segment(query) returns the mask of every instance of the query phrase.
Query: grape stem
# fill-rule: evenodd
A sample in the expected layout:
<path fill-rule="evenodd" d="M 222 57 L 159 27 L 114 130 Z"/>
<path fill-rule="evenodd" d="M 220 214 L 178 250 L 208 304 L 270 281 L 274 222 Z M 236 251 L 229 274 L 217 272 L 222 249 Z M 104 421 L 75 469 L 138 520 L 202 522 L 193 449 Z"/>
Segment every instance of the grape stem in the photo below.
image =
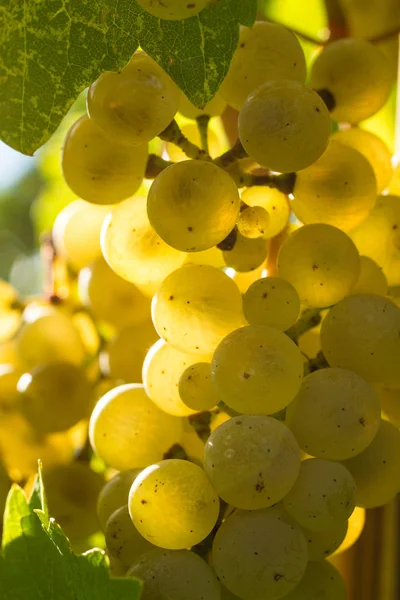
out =
<path fill-rule="evenodd" d="M 214 160 L 214 163 L 221 168 L 225 169 L 231 165 L 238 160 L 245 158 L 248 156 L 239 139 L 237 139 L 234 145 L 226 152 Z"/>
<path fill-rule="evenodd" d="M 173 144 L 177 146 L 185 153 L 188 158 L 195 160 L 205 160 L 210 161 L 212 160 L 206 151 L 200 148 L 195 144 L 194 144 L 187 139 L 182 132 L 177 122 L 173 120 L 164 131 L 161 132 L 158 137 L 162 140 Z"/>
<path fill-rule="evenodd" d="M 285 194 L 289 194 L 293 192 L 296 178 L 296 173 L 287 173 L 280 175 L 265 174 L 261 175 L 248 173 L 241 173 L 239 179 L 240 186 L 248 187 L 257 186 L 265 186 L 278 189 L 280 191 Z"/>
<path fill-rule="evenodd" d="M 44 268 L 44 295 L 46 299 L 55 304 L 59 303 L 63 300 L 57 295 L 56 266 L 57 252 L 53 240 L 51 232 L 49 232 L 42 235 L 40 246 Z"/>
<path fill-rule="evenodd" d="M 321 309 L 317 308 L 311 308 L 303 311 L 302 315 L 294 325 L 285 332 L 288 337 L 289 337 L 297 344 L 299 337 L 309 330 L 319 325 L 321 321 Z"/>
<path fill-rule="evenodd" d="M 208 131 L 208 127 L 210 119 L 210 115 L 199 115 L 196 119 L 198 129 L 200 136 L 201 144 L 201 148 L 208 156 L 209 154 Z"/>
<path fill-rule="evenodd" d="M 150 179 L 154 179 L 166 168 L 174 164 L 173 162 L 167 161 L 155 154 L 150 154 L 147 163 L 146 167 L 145 178 Z"/>
<path fill-rule="evenodd" d="M 305 376 L 316 371 L 320 369 L 328 368 L 330 366 L 329 365 L 322 351 L 320 351 L 315 358 L 311 358 L 305 366 L 304 375 Z"/>

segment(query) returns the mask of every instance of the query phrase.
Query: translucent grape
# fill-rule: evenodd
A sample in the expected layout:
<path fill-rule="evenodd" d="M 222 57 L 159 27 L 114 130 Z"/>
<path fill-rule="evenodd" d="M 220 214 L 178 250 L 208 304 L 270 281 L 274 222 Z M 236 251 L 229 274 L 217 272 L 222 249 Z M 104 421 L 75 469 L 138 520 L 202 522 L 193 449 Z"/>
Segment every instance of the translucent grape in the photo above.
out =
<path fill-rule="evenodd" d="M 260 206 L 246 207 L 239 215 L 237 226 L 239 233 L 243 236 L 252 239 L 263 236 L 268 227 L 269 221 L 269 213 L 262 207 Z"/>
<path fill-rule="evenodd" d="M 94 318 L 100 321 L 104 321 L 119 329 L 127 326 L 136 325 L 147 321 L 150 315 L 150 300 L 133 284 L 121 278 L 109 267 L 102 258 L 80 272 L 78 286 L 80 298 L 84 305 L 88 305 Z"/>
<path fill-rule="evenodd" d="M 290 208 L 287 196 L 278 190 L 273 188 L 259 186 L 255 186 L 245 189 L 242 193 L 242 199 L 248 206 L 261 206 L 268 212 L 269 218 L 268 224 L 264 230 L 264 237 L 268 239 L 277 235 L 286 227 L 289 219 Z"/>
<path fill-rule="evenodd" d="M 331 141 L 326 151 L 315 163 L 297 174 L 296 179 L 292 207 L 298 219 L 305 224 L 316 223 L 326 223 L 347 231 L 355 228 L 366 218 L 373 207 L 376 199 L 376 180 L 372 167 L 360 152 L 348 146 L 335 141 Z"/>
<path fill-rule="evenodd" d="M 337 121 L 342 122 L 357 123 L 376 113 L 388 98 L 393 81 L 393 75 L 389 61 L 382 51 L 376 46 L 363 40 L 347 38 L 335 41 L 326 46 L 312 64 L 310 84 L 314 89 L 327 91 L 332 97 L 333 103 L 332 117 Z"/>
<path fill-rule="evenodd" d="M 180 600 L 220 600 L 219 584 L 212 570 L 203 559 L 196 554 L 186 550 L 178 551 L 170 551 L 155 549 L 142 556 L 129 570 L 128 575 L 138 577 L 144 584 L 141 600 L 163 600 L 167 597 Z"/>
<path fill-rule="evenodd" d="M 300 312 L 300 300 L 298 294 L 293 286 L 287 281 L 283 279 L 275 277 L 264 277 L 256 281 L 249 287 L 244 296 L 243 301 L 243 306 L 245 317 L 249 324 L 254 325 L 267 325 L 275 328 L 284 331 L 290 327 L 296 322 Z"/>
<path fill-rule="evenodd" d="M 286 414 L 287 423 L 296 437 L 301 448 L 313 456 L 333 460 L 342 460 L 356 455 L 363 451 L 373 440 L 378 430 L 380 422 L 380 405 L 379 400 L 374 390 L 367 382 L 354 372 L 340 368 L 319 369 L 304 379 L 299 392 L 291 404 L 287 407 Z"/>
<path fill-rule="evenodd" d="M 298 39 L 293 33 L 282 25 L 264 21 L 254 23 L 253 28 L 241 27 L 238 47 L 233 57 L 228 73 L 221 86 L 220 93 L 230 105 L 237 109 L 241 108 L 249 94 L 266 82 L 285 79 L 304 82 L 306 75 L 306 64 L 304 54 Z"/>
<path fill-rule="evenodd" d="M 106 525 L 105 533 L 105 537 L 108 553 L 122 564 L 127 569 L 146 552 L 150 551 L 154 546 L 142 537 L 132 523 L 127 505 L 117 509 L 109 518 Z"/>
<path fill-rule="evenodd" d="M 133 482 L 136 477 L 141 471 L 141 469 L 132 469 L 119 472 L 106 483 L 100 492 L 97 501 L 97 514 L 102 529 L 105 530 L 106 526 L 108 520 L 115 511 L 127 504 L 130 489 Z"/>
<path fill-rule="evenodd" d="M 205 447 L 204 468 L 217 494 L 230 505 L 243 509 L 251 510 L 265 508 L 279 502 L 290 490 L 299 474 L 300 466 L 300 452 L 297 442 L 290 430 L 282 423 L 270 417 L 243 415 L 231 419 L 216 429 L 209 437 Z"/>
<path fill-rule="evenodd" d="M 241 325 L 243 321 L 242 300 L 238 287 L 226 274 L 216 268 L 206 265 L 189 264 L 171 273 L 163 282 L 160 288 L 154 297 L 152 307 L 152 319 L 158 334 L 180 351 L 204 354 L 213 352 L 217 344 L 229 333 Z"/>
<path fill-rule="evenodd" d="M 278 80 L 263 85 L 250 94 L 240 111 L 238 124 L 240 141 L 248 154 L 264 167 L 282 173 L 296 171 L 303 169 L 314 163 L 323 153 L 327 145 L 331 127 L 331 123 L 329 113 L 322 99 L 312 90 L 301 83 L 294 81 Z"/>
<path fill-rule="evenodd" d="M 179 381 L 182 374 L 186 368 L 202 359 L 208 361 L 210 355 L 189 354 L 176 349 L 161 339 L 154 344 L 147 354 L 143 366 L 143 380 L 146 392 L 153 401 L 159 408 L 168 413 L 177 416 L 187 416 L 197 411 L 189 407 L 184 403 L 180 396 L 179 389 Z"/>
<path fill-rule="evenodd" d="M 221 138 L 214 129 L 211 124 L 208 128 L 208 152 L 211 157 L 215 158 L 221 154 L 226 149 L 222 139 Z M 180 127 L 182 134 L 191 142 L 201 148 L 201 139 L 199 129 L 196 123 L 190 122 L 184 124 Z M 187 156 L 180 147 L 171 142 L 167 142 L 166 147 L 167 152 L 171 161 L 178 162 L 188 160 Z M 202 111 L 198 110 L 197 112 L 201 113 Z"/>
<path fill-rule="evenodd" d="M 223 254 L 221 250 L 215 246 L 204 251 L 193 253 L 189 253 L 187 256 L 187 263 L 194 264 L 209 265 L 217 268 L 221 268 L 225 266 L 225 263 L 223 259 Z"/>
<path fill-rule="evenodd" d="M 330 309 L 322 324 L 321 331 L 321 343 L 323 352 L 328 362 L 331 366 L 349 369 L 357 373 L 369 381 L 399 381 L 400 341 L 400 308 L 388 299 L 373 294 L 360 294 L 346 298 Z"/>
<path fill-rule="evenodd" d="M 392 175 L 391 154 L 385 142 L 372 132 L 356 127 L 352 127 L 348 129 L 337 131 L 332 137 L 332 139 L 353 148 L 362 154 L 368 161 L 373 168 L 376 180 L 378 194 L 387 188 L 391 179 Z"/>
<path fill-rule="evenodd" d="M 296 345 L 286 335 L 275 329 L 265 326 L 247 326 L 236 330 L 224 338 L 215 351 L 212 362 L 212 377 L 217 390 L 224 402 L 236 411 L 246 414 L 271 414 L 280 410 L 288 405 L 299 390 L 303 373 L 303 359 Z"/>
<path fill-rule="evenodd" d="M 308 565 L 304 575 L 301 581 L 292 592 L 285 596 L 285 600 L 346 600 L 347 596 L 345 584 L 338 570 L 330 562 L 321 560 L 317 562 L 311 561 Z"/>
<path fill-rule="evenodd" d="M 212 530 L 216 522 L 219 511 L 219 500 L 217 495 L 203 470 L 198 466 L 186 460 L 173 459 L 162 461 L 147 468 L 134 480 L 129 496 L 129 511 L 134 524 L 142 536 L 153 544 L 163 548 L 179 550 L 187 548 L 201 542 Z"/>
<path fill-rule="evenodd" d="M 238 217 L 240 200 L 236 186 L 232 178 L 224 171 L 210 162 L 199 160 L 190 160 L 175 164 L 162 171 L 155 179 L 149 191 L 147 203 L 147 210 L 150 223 L 157 233 L 168 245 L 185 252 L 193 252 L 207 249 L 221 242 L 233 228 Z"/>
<path fill-rule="evenodd" d="M 203 109 L 199 109 L 188 100 L 186 96 L 182 93 L 180 98 L 179 111 L 183 116 L 189 119 L 195 119 L 201 116 L 206 115 L 213 117 L 221 115 L 225 109 L 227 104 L 225 100 L 221 96 L 220 92 L 217 92 L 213 99 L 205 105 Z"/>
<path fill-rule="evenodd" d="M 294 485 L 284 499 L 283 503 L 286 511 L 303 527 L 312 531 L 326 531 L 335 526 L 338 521 L 344 522 L 349 518 L 355 507 L 355 482 L 349 471 L 340 463 L 314 458 L 301 461 L 300 473 Z"/>
<path fill-rule="evenodd" d="M 97 404 L 91 416 L 89 427 L 89 433 L 91 444 L 96 453 L 110 466 L 119 470 L 141 468 L 160 460 L 173 444 L 179 443 L 182 433 L 182 424 L 180 420 L 160 410 L 146 395 L 142 386 L 137 384 L 127 384 L 113 389 L 104 395 Z"/>
<path fill-rule="evenodd" d="M 308 545 L 308 557 L 309 561 L 318 561 L 328 557 L 338 549 L 344 541 L 348 530 L 348 521 L 337 521 L 330 529 L 318 532 L 303 528 L 303 532 L 306 538 Z M 353 515 L 349 516 L 351 520 Z M 357 510 L 357 507 L 353 513 Z"/>
<path fill-rule="evenodd" d="M 232 592 L 244 600 L 252 600 L 259 598 L 265 600 L 275 600 L 290 592 L 300 581 L 307 566 L 307 543 L 300 528 L 291 521 L 279 506 L 257 511 L 236 511 L 223 522 L 215 536 L 212 551 L 213 566 L 221 582 Z"/>
<path fill-rule="evenodd" d="M 347 550 L 354 545 L 359 538 L 363 530 L 365 524 L 366 518 L 366 511 L 364 508 L 356 506 L 353 512 L 348 521 L 347 533 L 343 541 L 340 545 L 338 549 L 334 552 L 334 556 Z"/>
<path fill-rule="evenodd" d="M 361 454 L 342 462 L 352 475 L 356 483 L 356 491 L 355 500 L 357 505 L 366 508 L 371 508 L 384 505 L 393 499 L 400 489 L 398 458 L 400 451 L 400 432 L 398 428 L 388 421 L 382 420 L 377 434 L 371 444 Z"/>
<path fill-rule="evenodd" d="M 144 177 L 148 154 L 147 144 L 138 145 L 133 148 L 124 146 L 108 139 L 104 133 L 86 116 L 82 116 L 69 130 L 65 139 L 62 157 L 62 168 L 64 179 L 73 192 L 84 200 L 97 204 L 113 204 L 125 199 L 134 194 L 141 184 Z"/>
<path fill-rule="evenodd" d="M 282 245 L 278 257 L 278 275 L 291 283 L 299 294 L 300 299 L 304 304 L 315 307 L 324 307 L 336 303 L 349 293 L 359 277 L 360 269 L 360 260 L 358 252 L 352 240 L 341 230 L 326 224 L 314 224 L 304 226 L 294 231 Z"/>
<path fill-rule="evenodd" d="M 147 215 L 147 201 L 145 197 L 137 196 L 118 205 L 113 210 L 105 219 L 101 235 L 102 252 L 109 266 L 121 277 L 136 284 L 153 285 L 156 289 L 164 278 L 174 270 L 182 265 L 186 258 L 186 254 L 175 249 L 165 243 L 150 225 Z"/>
<path fill-rule="evenodd" d="M 57 362 L 39 365 L 29 373 L 24 373 L 18 383 L 18 390 L 21 394 L 19 403 L 21 411 L 35 429 L 43 434 L 51 432 L 64 431 L 70 428 L 81 420 L 89 417 L 93 404 L 93 397 L 92 386 L 83 369 L 71 363 Z"/>
<path fill-rule="evenodd" d="M 233 280 L 236 284 L 242 294 L 244 294 L 250 286 L 253 283 L 262 277 L 265 277 L 267 273 L 266 266 L 265 262 L 255 269 L 251 271 L 245 272 L 240 272 L 229 269 L 225 271 Z"/>
<path fill-rule="evenodd" d="M 267 242 L 264 238 L 260 237 L 256 239 L 252 239 L 245 237 L 238 232 L 235 243 L 232 249 L 228 251 L 223 251 L 223 257 L 227 266 L 232 268 L 239 272 L 247 272 L 252 271 L 261 265 L 265 261 L 267 254 Z"/>
<path fill-rule="evenodd" d="M 195 411 L 208 411 L 218 404 L 219 398 L 217 393 L 213 385 L 211 377 L 211 364 L 208 362 L 198 362 L 186 368 L 181 375 L 179 381 L 179 394 L 184 404 Z"/>
<path fill-rule="evenodd" d="M 138 3 L 141 7 L 152 15 L 160 19 L 171 20 L 180 20 L 192 17 L 199 13 L 202 9 L 206 7 L 210 0 L 194 0 L 190 3 L 187 3 L 187 0 L 163 0 L 163 2 L 154 2 L 154 0 L 138 0 Z"/>
<path fill-rule="evenodd" d="M 360 264 L 361 268 L 359 277 L 355 285 L 351 291 L 351 295 L 360 294 L 375 294 L 383 296 L 387 295 L 388 289 L 388 284 L 385 275 L 382 270 L 376 262 L 367 256 L 360 256 Z"/>

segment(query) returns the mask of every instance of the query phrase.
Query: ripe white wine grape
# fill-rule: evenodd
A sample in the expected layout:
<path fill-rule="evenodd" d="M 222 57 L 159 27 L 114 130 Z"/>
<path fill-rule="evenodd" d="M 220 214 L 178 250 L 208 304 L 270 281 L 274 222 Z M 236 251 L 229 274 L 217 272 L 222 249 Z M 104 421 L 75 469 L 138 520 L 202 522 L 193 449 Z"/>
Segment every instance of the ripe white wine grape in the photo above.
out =
<path fill-rule="evenodd" d="M 264 237 L 268 239 L 277 235 L 287 226 L 289 218 L 290 210 L 289 202 L 287 196 L 275 188 L 271 188 L 263 186 L 254 186 L 244 190 L 241 195 L 243 201 L 250 207 L 262 207 L 267 211 L 269 216 L 268 223 L 264 230 Z"/>
<path fill-rule="evenodd" d="M 305 573 L 301 581 L 292 592 L 285 596 L 285 600 L 346 600 L 347 596 L 345 584 L 339 572 L 330 562 L 321 560 L 319 561 L 312 561 L 308 563 Z"/>
<path fill-rule="evenodd" d="M 104 486 L 99 494 L 97 501 L 97 513 L 101 527 L 104 531 L 108 520 L 115 511 L 127 504 L 129 492 L 133 482 L 136 477 L 141 471 L 141 469 L 133 469 L 121 471 L 112 477 Z"/>
<path fill-rule="evenodd" d="M 243 236 L 252 239 L 264 236 L 265 232 L 268 228 L 270 218 L 268 212 L 261 206 L 249 206 L 240 212 L 237 224 L 238 231 Z"/>
<path fill-rule="evenodd" d="M 223 257 L 226 265 L 234 269 L 240 273 L 253 271 L 265 261 L 267 254 L 267 242 L 262 236 L 255 239 L 248 238 L 238 233 L 232 250 L 223 251 Z"/>
<path fill-rule="evenodd" d="M 388 285 L 386 277 L 381 267 L 372 259 L 367 256 L 360 256 L 360 275 L 355 285 L 351 291 L 351 295 L 360 294 L 376 294 L 380 296 L 386 296 L 388 291 Z"/>
<path fill-rule="evenodd" d="M 249 324 L 254 325 L 267 325 L 285 331 L 296 322 L 300 312 L 300 300 L 297 292 L 293 286 L 287 281 L 283 279 L 275 277 L 265 277 L 253 282 L 244 295 L 243 302 L 244 314 Z"/>
<path fill-rule="evenodd" d="M 348 526 L 348 521 L 335 521 L 334 525 L 330 528 L 326 530 L 317 532 L 303 528 L 302 529 L 308 544 L 308 557 L 309 561 L 319 561 L 325 559 L 336 551 L 343 543 L 346 537 L 349 525 Z M 350 520 L 357 509 L 356 507 L 354 511 L 350 518 Z"/>
<path fill-rule="evenodd" d="M 208 411 L 218 404 L 219 398 L 216 390 L 213 385 L 211 375 L 211 364 L 208 362 L 198 362 L 187 367 L 180 377 L 178 386 L 179 394 L 183 403 L 191 409 L 197 411 Z"/>
<path fill-rule="evenodd" d="M 141 536 L 133 524 L 129 512 L 127 504 L 119 508 L 110 516 L 107 522 L 105 530 L 105 539 L 108 553 L 127 569 L 143 554 L 153 549 L 153 545 Z"/>

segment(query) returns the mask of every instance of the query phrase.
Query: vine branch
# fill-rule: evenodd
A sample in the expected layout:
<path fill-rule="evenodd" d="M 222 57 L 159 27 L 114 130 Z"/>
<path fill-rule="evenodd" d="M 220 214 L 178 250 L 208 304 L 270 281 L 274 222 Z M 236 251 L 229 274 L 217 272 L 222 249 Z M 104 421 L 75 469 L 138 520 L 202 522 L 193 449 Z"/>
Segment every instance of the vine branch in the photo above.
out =
<path fill-rule="evenodd" d="M 198 129 L 200 136 L 201 145 L 201 149 L 208 155 L 209 154 L 208 133 L 208 127 L 210 119 L 210 115 L 199 115 L 196 119 Z"/>
<path fill-rule="evenodd" d="M 161 132 L 158 137 L 162 140 L 166 142 L 172 143 L 180 148 L 185 153 L 188 158 L 195 160 L 206 160 L 210 161 L 212 160 L 206 151 L 191 142 L 185 137 L 176 121 L 174 119 L 163 132 Z"/>

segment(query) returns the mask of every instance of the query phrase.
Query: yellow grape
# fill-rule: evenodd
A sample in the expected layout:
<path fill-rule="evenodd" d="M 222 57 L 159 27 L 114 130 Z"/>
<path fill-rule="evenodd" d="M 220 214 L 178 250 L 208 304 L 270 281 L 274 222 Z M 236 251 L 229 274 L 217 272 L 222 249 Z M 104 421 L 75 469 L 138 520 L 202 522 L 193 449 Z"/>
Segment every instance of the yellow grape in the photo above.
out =
<path fill-rule="evenodd" d="M 250 94 L 240 111 L 238 124 L 240 141 L 249 155 L 264 167 L 281 173 L 297 171 L 313 164 L 323 153 L 327 145 L 331 129 L 331 122 L 329 113 L 323 100 L 311 89 L 298 81 L 280 80 L 264 84 Z"/>
<path fill-rule="evenodd" d="M 111 141 L 120 144 L 132 145 L 145 144 L 164 130 L 173 119 L 178 109 L 180 93 L 176 85 L 165 71 L 144 52 L 136 52 L 128 64 L 119 72 L 105 71 L 89 88 L 87 102 L 89 116 Z"/>
<path fill-rule="evenodd" d="M 395 383 L 382 382 L 380 383 L 375 383 L 373 386 L 377 394 L 380 401 L 383 413 L 395 426 L 400 428 L 400 383 Z"/>
<path fill-rule="evenodd" d="M 19 410 L 20 406 L 19 405 L 20 395 L 17 389 L 17 385 L 20 378 L 23 373 L 23 371 L 10 364 L 0 364 L 0 422 L 3 415 L 5 418 L 10 411 Z"/>
<path fill-rule="evenodd" d="M 251 239 L 263 236 L 268 228 L 270 218 L 268 213 L 262 206 L 249 206 L 240 212 L 237 224 L 238 231 L 241 235 Z"/>
<path fill-rule="evenodd" d="M 238 272 L 227 268 L 226 272 L 233 280 L 236 284 L 242 294 L 246 292 L 250 285 L 260 278 L 266 276 L 267 272 L 265 263 L 264 263 L 252 271 L 248 272 Z M 245 322 L 243 320 L 243 325 Z"/>
<path fill-rule="evenodd" d="M 183 419 L 183 436 L 180 444 L 188 456 L 190 461 L 203 467 L 204 457 L 204 442 L 199 436 L 194 427 L 193 428 L 188 419 Z"/>
<path fill-rule="evenodd" d="M 317 532 L 304 528 L 302 528 L 308 544 L 308 557 L 309 561 L 317 561 L 322 560 L 333 554 L 343 544 L 348 532 L 349 521 L 335 521 L 335 525 L 326 530 Z M 358 510 L 356 506 L 349 520 L 351 520 L 354 514 Z"/>
<path fill-rule="evenodd" d="M 16 338 L 14 337 L 9 340 L 0 344 L 0 364 L 5 364 L 12 365 L 16 369 L 23 367 L 17 349 Z"/>
<path fill-rule="evenodd" d="M 198 362 L 186 368 L 180 376 L 178 387 L 180 397 L 183 403 L 191 409 L 198 412 L 208 411 L 218 404 L 219 398 L 217 393 L 213 385 L 211 377 L 211 364 L 208 362 Z"/>
<path fill-rule="evenodd" d="M 135 193 L 141 184 L 144 177 L 148 154 L 147 144 L 143 144 L 132 147 L 127 147 L 108 139 L 104 133 L 87 116 L 83 116 L 70 128 L 65 139 L 62 157 L 62 168 L 64 179 L 73 192 L 84 200 L 97 204 L 107 205 L 116 203 L 127 198 Z"/>
<path fill-rule="evenodd" d="M 118 276 L 101 257 L 91 265 L 80 272 L 78 283 L 79 296 L 84 305 L 89 306 L 93 317 L 97 320 L 106 322 L 119 329 L 146 322 L 150 315 L 150 300 L 133 284 Z"/>
<path fill-rule="evenodd" d="M 280 277 L 290 282 L 298 292 L 301 302 L 307 305 L 315 307 L 324 307 L 336 303 L 349 293 L 359 277 L 360 271 L 360 260 L 358 251 L 351 239 L 341 230 L 326 224 L 319 223 L 306 225 L 294 231 L 281 246 L 278 258 L 278 272 Z"/>
<path fill-rule="evenodd" d="M 226 101 L 221 96 L 220 92 L 217 92 L 213 99 L 205 105 L 203 109 L 199 109 L 188 100 L 186 96 L 182 93 L 180 98 L 179 111 L 183 116 L 189 119 L 195 119 L 201 116 L 206 115 L 213 117 L 220 116 L 224 111 L 227 105 Z M 180 129 L 184 132 L 183 128 Z"/>
<path fill-rule="evenodd" d="M 319 560 L 321 561 L 312 561 L 308 563 L 306 570 L 302 579 L 292 592 L 285 596 L 285 600 L 347 600 L 347 594 L 345 584 L 340 573 L 332 564 L 327 561 Z"/>
<path fill-rule="evenodd" d="M 154 548 L 154 545 L 149 542 L 141 536 L 132 522 L 129 512 L 127 504 L 119 508 L 110 516 L 107 522 L 105 530 L 105 539 L 108 553 L 127 569 L 146 552 Z"/>
<path fill-rule="evenodd" d="M 186 264 L 196 264 L 207 265 L 215 267 L 219 269 L 225 267 L 225 263 L 223 259 L 223 254 L 221 250 L 215 246 L 206 250 L 194 253 L 190 253 L 187 255 Z"/>
<path fill-rule="evenodd" d="M 141 469 L 132 469 L 119 472 L 106 483 L 100 492 L 97 499 L 97 515 L 102 529 L 104 532 L 108 520 L 115 511 L 127 504 L 130 489 L 133 482 L 136 477 L 141 471 Z"/>
<path fill-rule="evenodd" d="M 398 428 L 388 421 L 382 420 L 377 434 L 371 444 L 360 454 L 343 462 L 344 466 L 350 471 L 356 483 L 356 494 L 355 499 L 357 505 L 366 508 L 371 508 L 384 505 L 393 499 L 400 489 L 398 458 L 400 451 L 400 432 Z"/>
<path fill-rule="evenodd" d="M 206 7 L 210 0 L 194 0 L 190 3 L 185 0 L 164 0 L 161 2 L 154 2 L 154 0 L 138 0 L 138 4 L 147 12 L 159 19 L 172 20 L 181 20 L 189 18 L 199 13 L 202 9 Z"/>
<path fill-rule="evenodd" d="M 353 148 L 362 154 L 366 158 L 373 168 L 377 184 L 377 190 L 379 194 L 388 187 L 392 176 L 391 154 L 385 142 L 372 132 L 356 127 L 351 127 L 349 129 L 338 131 L 333 134 L 332 139 Z"/>
<path fill-rule="evenodd" d="M 400 374 L 398 366 L 400 362 L 400 308 L 388 299 L 372 294 L 359 294 L 346 298 L 330 309 L 322 324 L 321 331 L 321 343 L 323 352 L 329 364 L 334 367 L 340 367 L 354 371 L 369 381 L 400 381 Z"/>
<path fill-rule="evenodd" d="M 17 331 L 21 323 L 21 311 L 18 306 L 18 295 L 16 290 L 8 283 L 0 279 L 0 343 L 9 340 Z"/>
<path fill-rule="evenodd" d="M 292 207 L 297 218 L 305 224 L 316 223 L 326 223 L 346 231 L 352 230 L 366 219 L 376 200 L 376 179 L 371 165 L 362 154 L 353 148 L 335 141 L 331 141 L 323 155 L 313 164 L 296 175 Z"/>
<path fill-rule="evenodd" d="M 323 90 L 332 96 L 333 105 L 332 116 L 336 121 L 342 122 L 357 123 L 376 113 L 388 98 L 393 81 L 393 75 L 390 64 L 387 58 L 377 46 L 363 40 L 347 38 L 335 41 L 325 46 L 314 62 L 311 69 L 310 85 L 318 91 Z"/>
<path fill-rule="evenodd" d="M 223 147 L 223 142 L 211 126 L 208 127 L 208 143 L 209 155 L 213 158 L 215 158 L 222 153 Z M 182 134 L 191 142 L 201 148 L 201 140 L 199 130 L 196 123 L 186 123 L 180 127 Z M 176 145 L 169 141 L 166 145 L 167 152 L 171 161 L 178 162 L 188 160 L 187 155 Z"/>
<path fill-rule="evenodd" d="M 66 260 L 71 267 L 77 272 L 101 256 L 100 237 L 100 232 L 102 224 L 110 209 L 109 206 L 96 205 L 80 200 L 75 200 L 66 206 L 58 215 L 55 221 L 52 232 L 52 237 L 57 253 Z"/>
<path fill-rule="evenodd" d="M 244 190 L 241 196 L 244 203 L 250 206 L 261 206 L 268 212 L 269 218 L 268 224 L 264 230 L 264 237 L 268 239 L 277 235 L 283 231 L 287 225 L 289 220 L 290 208 L 287 196 L 277 189 L 261 186 L 254 186 Z"/>
<path fill-rule="evenodd" d="M 175 443 L 179 443 L 182 433 L 182 425 L 179 419 L 163 412 L 148 398 L 142 385 L 137 384 L 126 384 L 112 389 L 99 400 L 91 416 L 89 427 L 89 433 L 91 444 L 96 453 L 110 466 L 119 470 L 142 468 L 160 459 Z"/>
<path fill-rule="evenodd" d="M 293 286 L 286 280 L 276 277 L 264 277 L 252 283 L 244 295 L 243 300 L 243 308 L 246 319 L 250 325 L 267 325 L 278 329 L 284 331 L 290 327 L 296 322 L 300 312 L 300 300 L 297 292 Z"/>
<path fill-rule="evenodd" d="M 187 416 L 197 411 L 188 407 L 181 398 L 179 392 L 179 381 L 182 374 L 188 366 L 195 364 L 200 360 L 208 360 L 209 355 L 203 356 L 196 354 L 191 354 L 178 350 L 163 340 L 159 339 L 150 349 L 145 358 L 143 365 L 143 380 L 145 388 L 147 394 L 159 408 L 166 412 L 175 416 Z"/>
<path fill-rule="evenodd" d="M 366 511 L 364 508 L 356 506 L 353 512 L 348 521 L 347 533 L 344 539 L 338 548 L 334 552 L 334 556 L 343 552 L 347 550 L 354 545 L 359 538 L 363 530 L 365 524 L 366 518 Z"/>
<path fill-rule="evenodd" d="M 355 508 L 355 492 L 356 484 L 350 472 L 341 463 L 313 458 L 302 460 L 299 475 L 290 491 L 283 499 L 284 508 L 301 526 L 312 531 L 326 531 L 334 527 L 337 522 L 346 522 Z"/>
<path fill-rule="evenodd" d="M 186 352 L 205 354 L 212 352 L 223 337 L 241 325 L 243 320 L 242 305 L 242 300 L 238 287 L 226 274 L 216 268 L 206 265 L 189 264 L 178 269 L 167 277 L 154 297 L 152 307 L 152 318 L 156 329 L 160 336 L 177 349 Z"/>
<path fill-rule="evenodd" d="M 302 449 L 313 456 L 333 460 L 342 460 L 358 454 L 367 448 L 374 438 L 378 430 L 380 422 L 380 405 L 379 400 L 374 390 L 367 382 L 354 372 L 339 368 L 327 368 L 315 371 L 305 378 L 298 394 L 291 404 L 287 407 L 286 414 L 287 424 L 293 432 Z"/>
<path fill-rule="evenodd" d="M 148 321 L 141 324 L 124 328 L 110 341 L 105 351 L 104 362 L 106 366 L 106 372 L 111 378 L 129 383 L 141 382 L 143 362 L 148 351 L 158 338 L 157 334 L 151 321 Z"/>
<path fill-rule="evenodd" d="M 161 238 L 172 247 L 185 252 L 194 252 L 207 249 L 221 242 L 233 228 L 238 217 L 240 200 L 236 185 L 231 177 L 223 170 L 210 162 L 199 160 L 187 160 L 168 167 L 157 176 L 150 189 L 147 201 L 147 210 L 150 223 Z"/>
<path fill-rule="evenodd" d="M 147 468 L 135 479 L 129 494 L 129 511 L 133 522 L 141 535 L 153 544 L 164 548 L 177 550 L 187 548 L 199 543 L 210 533 L 216 523 L 219 511 L 219 500 L 217 495 L 203 470 L 198 466 L 186 460 L 172 459 L 162 461 Z"/>
<path fill-rule="evenodd" d="M 226 265 L 234 269 L 239 272 L 247 272 L 255 270 L 258 267 L 265 261 L 267 254 L 267 242 L 262 236 L 254 239 L 249 238 L 237 233 L 235 243 L 232 249 L 228 251 L 223 251 L 223 257 Z"/>
<path fill-rule="evenodd" d="M 276 329 L 265 326 L 256 326 L 252 325 L 238 329 L 225 337 L 215 350 L 212 362 L 212 373 L 213 381 L 222 400 L 235 411 L 246 414 L 272 414 L 286 407 L 294 398 L 300 387 L 303 371 L 303 360 L 299 350 L 289 337 Z"/>
<path fill-rule="evenodd" d="M 397 162 L 394 167 L 392 176 L 391 181 L 389 186 L 389 190 L 390 194 L 398 196 L 400 195 L 400 162 Z"/>
<path fill-rule="evenodd" d="M 387 295 L 388 289 L 388 285 L 386 277 L 381 267 L 373 260 L 367 256 L 360 256 L 360 266 L 361 268 L 359 277 L 355 285 L 351 291 L 351 295 L 358 294 L 375 294 L 383 296 Z"/>
<path fill-rule="evenodd" d="M 110 267 L 121 277 L 137 285 L 149 285 L 157 288 L 164 278 L 184 263 L 186 255 L 165 243 L 151 226 L 147 214 L 147 201 L 145 197 L 137 196 L 119 204 L 105 219 L 101 234 L 101 245 L 103 254 Z"/>
<path fill-rule="evenodd" d="M 220 89 L 221 95 L 230 105 L 239 110 L 243 105 L 249 94 L 266 82 L 278 80 L 292 80 L 304 82 L 306 77 L 306 66 L 305 57 L 301 46 L 297 38 L 290 30 L 279 24 L 263 21 L 254 23 L 253 28 L 241 27 L 238 47 L 233 57 L 228 73 L 223 82 Z"/>

